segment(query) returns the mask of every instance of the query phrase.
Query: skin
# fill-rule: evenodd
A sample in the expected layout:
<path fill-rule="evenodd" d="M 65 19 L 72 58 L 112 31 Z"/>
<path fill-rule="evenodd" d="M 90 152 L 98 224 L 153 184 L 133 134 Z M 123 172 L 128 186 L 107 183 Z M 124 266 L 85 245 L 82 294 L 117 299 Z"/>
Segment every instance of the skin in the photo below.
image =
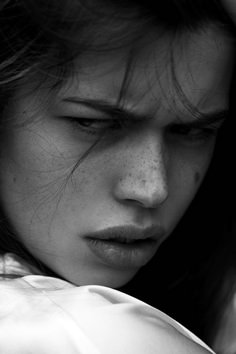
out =
<path fill-rule="evenodd" d="M 166 231 L 161 243 L 169 236 L 185 212 L 195 195 L 205 175 L 211 159 L 215 143 L 215 134 L 203 139 L 198 130 L 186 135 L 170 129 L 177 124 L 185 124 L 196 120 L 180 101 L 172 85 L 168 58 L 170 38 L 164 36 L 157 41 L 141 43 L 130 82 L 122 103 L 123 107 L 144 117 L 141 121 L 134 123 L 118 132 L 110 131 L 74 171 L 70 179 L 68 176 L 77 162 L 99 136 L 86 133 L 78 124 L 65 117 L 95 119 L 105 119 L 108 126 L 111 118 L 94 109 L 65 101 L 69 97 L 100 99 L 117 102 L 124 75 L 127 53 L 123 51 L 98 56 L 83 56 L 78 63 L 78 72 L 56 93 L 48 92 L 45 87 L 35 92 L 26 84 L 16 95 L 4 113 L 17 127 L 6 129 L 2 141 L 0 167 L 0 190 L 2 206 L 19 238 L 30 251 L 50 268 L 69 281 L 77 285 L 98 284 L 113 287 L 120 287 L 130 280 L 138 271 L 138 266 L 122 269 L 106 265 L 92 253 L 84 240 L 85 234 L 115 226 L 132 225 L 141 229 L 158 224 Z M 190 102 L 198 107 L 201 112 L 208 113 L 227 108 L 233 51 L 225 34 L 211 26 L 196 34 L 185 34 L 174 46 L 175 70 L 178 81 Z"/>
<path fill-rule="evenodd" d="M 236 21 L 236 4 L 234 0 L 223 0 L 221 1 L 226 10 L 229 14 L 235 23 Z"/>

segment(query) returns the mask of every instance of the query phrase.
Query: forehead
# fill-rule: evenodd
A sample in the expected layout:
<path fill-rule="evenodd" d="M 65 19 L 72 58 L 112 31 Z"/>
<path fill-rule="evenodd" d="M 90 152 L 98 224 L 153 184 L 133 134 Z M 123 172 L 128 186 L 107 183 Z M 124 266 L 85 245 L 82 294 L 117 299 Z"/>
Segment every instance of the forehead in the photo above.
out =
<path fill-rule="evenodd" d="M 232 72 L 234 51 L 232 42 L 227 34 L 215 26 L 210 25 L 197 32 L 188 32 L 176 35 L 163 32 L 154 33 L 140 41 L 135 48 L 104 53 L 97 53 L 80 58 L 75 64 L 75 73 L 59 93 L 59 97 L 70 96 L 77 96 L 81 98 L 104 99 L 116 103 L 122 91 L 122 102 L 134 109 L 138 106 L 138 110 L 154 110 L 161 106 L 169 106 L 171 100 L 175 105 L 179 100 L 176 88 L 180 88 L 189 100 L 200 109 L 205 110 L 205 105 L 218 104 L 221 109 L 227 100 L 228 90 Z"/>

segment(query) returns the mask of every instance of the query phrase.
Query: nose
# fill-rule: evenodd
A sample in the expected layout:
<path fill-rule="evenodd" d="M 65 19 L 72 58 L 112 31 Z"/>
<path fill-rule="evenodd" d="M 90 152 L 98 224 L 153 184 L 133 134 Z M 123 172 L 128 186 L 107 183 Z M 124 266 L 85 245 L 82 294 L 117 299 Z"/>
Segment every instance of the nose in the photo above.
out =
<path fill-rule="evenodd" d="M 115 189 L 115 196 L 121 202 L 132 203 L 147 208 L 156 208 L 163 203 L 168 197 L 167 165 L 167 155 L 164 146 L 163 139 L 159 137 L 159 140 L 155 134 L 155 137 L 148 138 L 145 142 L 139 142 L 126 153 L 128 156 L 125 160 L 125 164 L 123 168 L 120 169 L 120 177 Z"/>

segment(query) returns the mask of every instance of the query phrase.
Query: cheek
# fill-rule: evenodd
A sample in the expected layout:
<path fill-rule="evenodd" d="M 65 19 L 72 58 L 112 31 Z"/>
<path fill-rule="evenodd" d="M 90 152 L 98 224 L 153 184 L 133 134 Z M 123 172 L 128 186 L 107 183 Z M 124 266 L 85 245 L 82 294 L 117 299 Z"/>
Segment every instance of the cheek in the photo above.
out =
<path fill-rule="evenodd" d="M 181 204 L 183 209 L 189 208 L 188 207 L 192 200 L 195 196 L 205 175 L 205 170 L 203 171 L 199 170 L 195 168 L 190 169 L 192 168 L 186 169 L 188 168 L 181 170 L 181 176 L 179 176 L 179 179 L 176 179 L 174 189 L 172 186 L 172 195 L 175 196 L 174 198 L 177 204 Z M 176 209 L 178 209 L 177 206 Z"/>
<path fill-rule="evenodd" d="M 41 142 L 38 145 L 35 136 L 33 140 L 28 136 L 19 133 L 17 139 L 12 136 L 10 141 L 12 146 L 5 146 L 5 153 L 0 162 L 0 169 L 5 172 L 0 174 L 0 186 L 1 202 L 4 210 L 15 227 L 20 230 L 27 231 L 25 229 L 36 227 L 36 224 L 41 227 L 50 221 L 60 200 L 61 195 L 63 191 L 69 171 L 68 165 L 63 158 L 59 158 L 58 153 Z"/>
<path fill-rule="evenodd" d="M 176 154 L 172 160 L 172 164 L 171 169 L 169 172 L 170 200 L 172 200 L 172 204 L 169 208 L 175 209 L 177 214 L 179 209 L 183 211 L 188 208 L 189 205 L 195 196 L 206 174 L 211 160 L 213 149 L 211 148 L 206 151 L 201 151 L 198 153 L 195 152 L 190 154 Z"/>
<path fill-rule="evenodd" d="M 201 174 L 199 172 L 195 172 L 194 175 L 194 179 L 195 185 L 198 185 L 200 183 L 201 179 Z"/>
<path fill-rule="evenodd" d="M 201 184 L 204 179 L 207 172 L 210 161 L 210 158 L 208 161 L 208 159 L 203 162 L 204 163 L 194 164 L 186 167 L 186 169 L 183 169 L 183 175 L 185 170 L 185 175 L 186 177 L 183 176 L 182 183 L 183 183 L 183 187 L 186 188 L 186 192 L 188 189 L 190 194 L 191 192 L 194 196 L 196 194 Z"/>

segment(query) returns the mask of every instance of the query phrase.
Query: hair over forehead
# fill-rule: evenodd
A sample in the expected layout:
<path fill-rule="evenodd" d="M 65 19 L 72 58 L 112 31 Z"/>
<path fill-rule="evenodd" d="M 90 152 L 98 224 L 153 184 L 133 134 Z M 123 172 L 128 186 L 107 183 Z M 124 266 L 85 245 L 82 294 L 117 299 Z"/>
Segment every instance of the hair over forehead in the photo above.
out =
<path fill-rule="evenodd" d="M 170 35 L 189 33 L 205 29 L 207 24 L 214 24 L 227 32 L 235 32 L 235 27 L 221 5 L 221 0 L 89 0 L 0 0 L 0 43 L 1 47 L 0 60 L 0 96 L 1 100 L 0 113 L 13 94 L 25 81 L 30 84 L 30 93 L 36 85 L 36 89 L 45 83 L 49 89 L 58 87 L 80 70 L 80 61 L 74 59 L 79 59 L 82 54 L 92 53 L 93 57 L 97 58 L 97 54 L 104 54 L 121 49 L 127 49 L 127 62 L 118 100 L 119 104 L 125 96 L 126 89 L 129 85 L 136 58 L 139 50 L 143 51 L 143 39 L 157 40 L 162 33 Z M 193 114 L 199 116 L 197 111 L 188 100 L 178 81 L 175 71 L 175 60 L 170 41 L 170 46 L 166 46 L 169 51 L 166 58 L 170 60 L 170 82 L 177 95 L 178 100 Z M 0 124 L 5 122 L 2 117 Z M 177 40 L 181 37 L 176 36 Z"/>
<path fill-rule="evenodd" d="M 19 39 L 17 48 L 28 42 L 28 46 L 32 41 L 36 44 L 49 43 L 53 40 L 60 40 L 63 44 L 74 41 L 72 35 L 77 33 L 76 42 L 84 47 L 89 47 L 88 38 L 94 44 L 93 37 L 99 45 L 108 46 L 111 41 L 107 42 L 110 36 L 115 40 L 116 36 L 124 38 L 134 34 L 144 30 L 151 26 L 162 26 L 166 28 L 174 30 L 183 29 L 194 29 L 200 26 L 207 21 L 212 21 L 225 23 L 229 20 L 221 9 L 220 3 L 216 0 L 158 0 L 121 0 L 119 1 L 109 0 L 12 0 L 5 0 L 0 3 L 0 8 L 1 40 L 4 40 L 10 47 L 11 43 L 16 43 L 19 36 Z"/>
<path fill-rule="evenodd" d="M 195 31 L 209 23 L 213 22 L 225 28 L 231 27 L 230 20 L 222 9 L 219 0 L 111 0 L 1 0 L 0 5 L 0 43 L 1 47 L 0 60 L 0 94 L 1 102 L 0 111 L 2 111 L 15 90 L 22 86 L 22 79 L 35 84 L 36 88 L 45 83 L 50 89 L 58 87 L 74 73 L 74 58 L 79 59 L 82 54 L 91 53 L 95 56 L 99 53 L 104 53 L 127 48 L 127 53 L 131 53 L 128 60 L 126 73 L 121 91 L 122 96 L 127 85 L 133 58 L 140 44 L 140 40 L 147 37 L 149 33 L 155 36 L 155 29 L 160 36 L 160 29 L 173 35 L 177 32 Z M 80 68 L 77 61 L 76 71 Z"/>

